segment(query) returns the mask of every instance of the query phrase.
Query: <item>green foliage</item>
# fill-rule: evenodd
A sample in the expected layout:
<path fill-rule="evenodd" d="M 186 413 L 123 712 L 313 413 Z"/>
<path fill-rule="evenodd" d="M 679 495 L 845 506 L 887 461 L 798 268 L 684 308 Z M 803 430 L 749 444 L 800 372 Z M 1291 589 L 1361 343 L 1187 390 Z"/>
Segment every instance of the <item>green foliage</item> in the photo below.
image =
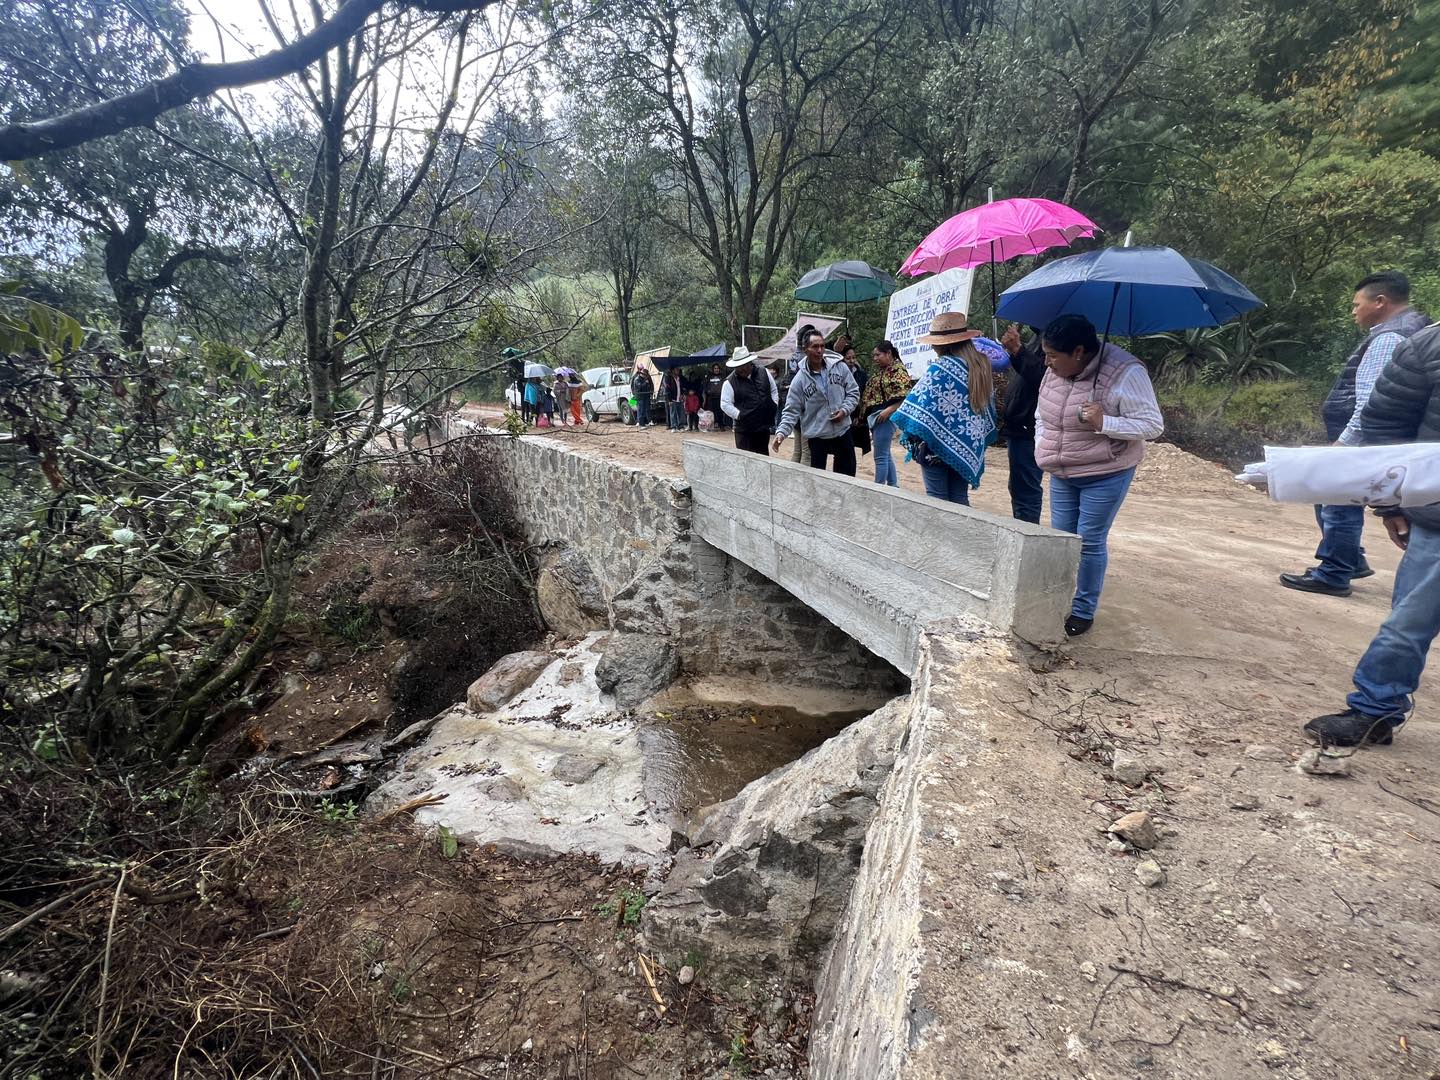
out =
<path fill-rule="evenodd" d="M 605 918 L 614 920 L 620 925 L 627 927 L 638 926 L 642 912 L 647 903 L 648 899 L 643 892 L 627 885 L 620 892 L 615 900 L 602 903 L 596 907 L 597 914 Z"/>
<path fill-rule="evenodd" d="M 729 1048 L 728 1065 L 741 1076 L 748 1076 L 752 1068 L 749 1052 L 748 1042 L 742 1033 L 735 1033 L 732 1037 Z"/>
<path fill-rule="evenodd" d="M 329 798 L 321 799 L 317 807 L 317 813 L 322 820 L 331 825 L 347 825 L 352 824 L 356 821 L 358 812 L 358 805 L 352 802 L 337 803 Z"/>
<path fill-rule="evenodd" d="M 12 299 L 0 317 L 0 405 L 9 419 L 12 450 L 0 459 L 0 673 L 6 712 L 37 712 L 70 738 L 76 725 L 92 744 L 148 730 L 221 675 L 266 613 L 275 611 L 274 590 L 289 579 L 284 548 L 307 504 L 299 465 L 310 438 L 308 424 L 261 390 L 267 381 L 211 368 L 202 357 L 178 353 L 155 357 L 111 352 L 102 346 L 79 348 L 79 323 L 40 305 Z"/>
<path fill-rule="evenodd" d="M 458 854 L 459 848 L 458 839 L 448 826 L 441 825 L 438 830 L 438 839 L 440 854 L 447 859 L 454 859 Z"/>
<path fill-rule="evenodd" d="M 1300 345 L 1297 340 L 1281 337 L 1288 329 L 1279 323 L 1257 324 L 1251 317 L 1244 317 L 1232 324 L 1151 335 L 1146 339 L 1161 343 L 1166 350 L 1159 356 L 1157 381 L 1163 386 L 1178 387 L 1197 381 L 1235 386 L 1254 380 L 1290 377 L 1295 373 L 1277 358 L 1284 351 Z"/>
<path fill-rule="evenodd" d="M 1324 387 L 1294 379 L 1253 381 L 1238 387 L 1202 382 L 1162 392 L 1161 402 L 1166 414 L 1166 437 L 1190 449 L 1235 468 L 1259 459 L 1264 445 L 1300 445 L 1324 442 L 1324 430 L 1317 417 Z"/>

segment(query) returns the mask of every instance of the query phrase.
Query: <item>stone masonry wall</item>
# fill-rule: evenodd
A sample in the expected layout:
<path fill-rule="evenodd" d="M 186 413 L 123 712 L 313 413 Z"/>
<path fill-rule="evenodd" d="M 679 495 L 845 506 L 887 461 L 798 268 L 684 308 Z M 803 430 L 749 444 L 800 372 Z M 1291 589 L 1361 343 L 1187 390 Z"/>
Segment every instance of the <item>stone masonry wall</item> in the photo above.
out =
<path fill-rule="evenodd" d="M 564 547 L 583 558 L 604 594 L 611 626 L 619 630 L 669 636 L 679 652 L 683 669 L 690 674 L 741 673 L 842 689 L 879 688 L 899 692 L 909 685 L 899 673 L 778 585 L 691 534 L 692 500 L 685 480 L 662 477 L 581 453 L 539 436 L 503 441 L 500 458 L 520 522 L 531 542 Z"/>

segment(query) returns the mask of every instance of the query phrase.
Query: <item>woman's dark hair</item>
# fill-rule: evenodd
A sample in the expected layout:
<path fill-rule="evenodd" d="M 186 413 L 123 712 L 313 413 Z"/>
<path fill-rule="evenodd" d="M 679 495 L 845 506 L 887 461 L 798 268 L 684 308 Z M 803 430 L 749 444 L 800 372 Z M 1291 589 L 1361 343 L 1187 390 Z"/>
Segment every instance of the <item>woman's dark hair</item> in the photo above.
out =
<path fill-rule="evenodd" d="M 885 352 L 899 360 L 899 350 L 894 343 L 888 339 L 884 339 L 877 343 L 875 348 Z"/>
<path fill-rule="evenodd" d="M 1059 353 L 1073 353 L 1075 349 L 1082 348 L 1088 353 L 1097 352 L 1100 346 L 1095 327 L 1085 316 L 1076 314 L 1066 314 L 1053 319 L 1045 328 L 1042 335 L 1044 343 Z"/>

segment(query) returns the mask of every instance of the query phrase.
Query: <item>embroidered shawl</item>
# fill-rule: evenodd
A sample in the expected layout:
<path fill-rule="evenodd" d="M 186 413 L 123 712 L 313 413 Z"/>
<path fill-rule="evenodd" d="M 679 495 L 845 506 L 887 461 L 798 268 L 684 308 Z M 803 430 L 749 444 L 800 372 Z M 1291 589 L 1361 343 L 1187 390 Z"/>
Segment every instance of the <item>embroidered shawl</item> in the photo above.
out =
<path fill-rule="evenodd" d="M 978 487 L 985 466 L 984 449 L 996 438 L 997 422 L 993 401 L 987 401 L 979 411 L 973 407 L 968 390 L 968 367 L 964 358 L 938 354 L 931 362 L 925 374 L 910 392 L 891 420 L 910 444 L 920 440 L 947 465 L 962 475 L 972 487 Z"/>
<path fill-rule="evenodd" d="M 890 402 L 905 397 L 914 384 L 903 364 L 898 359 L 889 369 L 877 369 L 870 377 L 863 392 L 861 402 L 862 414 L 867 414 L 877 406 L 883 407 Z"/>

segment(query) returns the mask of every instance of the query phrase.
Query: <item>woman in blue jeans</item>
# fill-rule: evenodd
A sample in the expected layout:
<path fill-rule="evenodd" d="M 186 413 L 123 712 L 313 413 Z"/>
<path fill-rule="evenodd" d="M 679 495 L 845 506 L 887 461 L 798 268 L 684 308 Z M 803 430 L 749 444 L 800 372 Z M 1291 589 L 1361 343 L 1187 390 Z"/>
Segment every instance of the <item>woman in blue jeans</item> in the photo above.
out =
<path fill-rule="evenodd" d="M 900 359 L 896 346 L 890 340 L 883 340 L 871 351 L 876 373 L 870 377 L 862 391 L 861 402 L 861 419 L 869 425 L 872 436 L 876 484 L 898 487 L 898 477 L 892 451 L 892 443 L 895 432 L 892 417 L 914 384 Z"/>
<path fill-rule="evenodd" d="M 949 312 L 934 316 L 929 333 L 916 339 L 933 347 L 936 353 L 925 373 L 893 415 L 892 422 L 921 470 L 927 496 L 968 506 L 968 490 L 979 483 L 985 467 L 984 449 L 995 439 L 997 424 L 993 401 L 994 380 L 991 362 L 973 343 L 982 333 L 968 328 L 965 313 Z"/>
<path fill-rule="evenodd" d="M 1080 535 L 1082 544 L 1077 589 L 1064 630 L 1071 637 L 1087 632 L 1093 624 L 1108 563 L 1108 534 L 1144 454 L 1144 442 L 1163 433 L 1163 419 L 1146 368 L 1137 358 L 1109 343 L 1102 345 L 1092 324 L 1081 315 L 1062 315 L 1043 330 L 1042 343 L 1047 370 L 1040 387 L 1036 418 L 1036 461 L 1050 476 L 1051 527 Z"/>

